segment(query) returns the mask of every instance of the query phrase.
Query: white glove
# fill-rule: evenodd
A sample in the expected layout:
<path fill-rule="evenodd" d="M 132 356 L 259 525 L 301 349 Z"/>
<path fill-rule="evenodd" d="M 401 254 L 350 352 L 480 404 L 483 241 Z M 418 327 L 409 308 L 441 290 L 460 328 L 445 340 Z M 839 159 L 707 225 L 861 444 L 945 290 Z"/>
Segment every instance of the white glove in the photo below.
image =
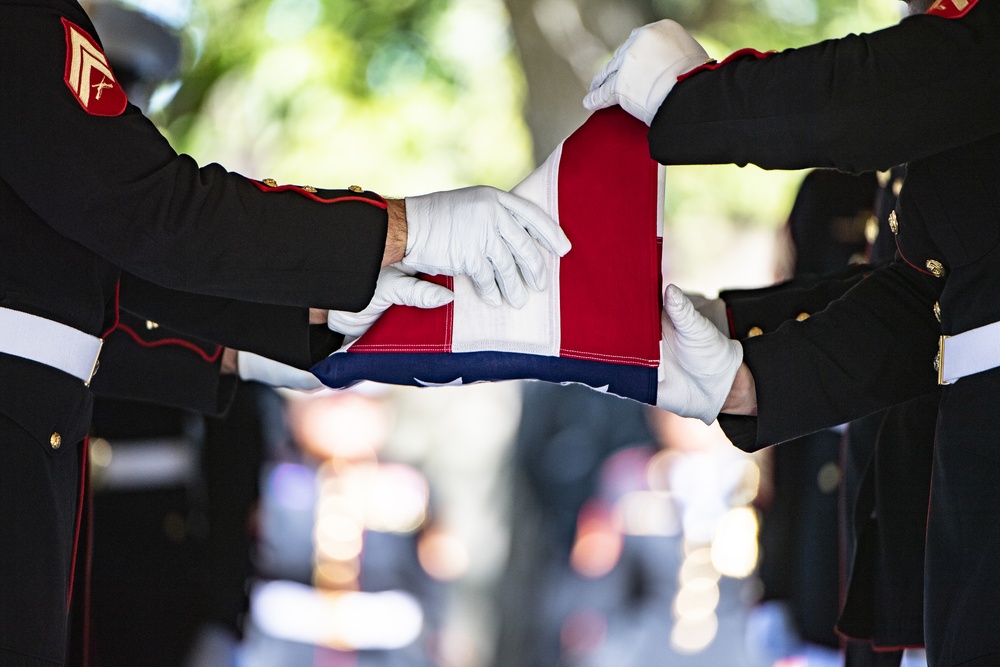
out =
<path fill-rule="evenodd" d="M 676 22 L 665 19 L 633 30 L 628 39 L 616 50 L 611 59 L 594 78 L 583 104 L 590 112 L 617 104 L 630 114 L 649 125 L 664 100 L 675 84 L 678 76 L 710 60 L 706 51 Z"/>
<path fill-rule="evenodd" d="M 447 304 L 455 299 L 452 291 L 443 286 L 413 277 L 405 272 L 397 265 L 389 265 L 380 271 L 373 298 L 367 307 L 358 313 L 331 310 L 328 314 L 328 327 L 332 330 L 354 338 L 360 337 L 392 304 L 412 306 L 423 308 L 436 308 Z"/>
<path fill-rule="evenodd" d="M 321 388 L 323 384 L 311 373 L 256 354 L 238 350 L 237 357 L 238 371 L 240 378 L 246 381 L 255 381 L 274 387 L 281 387 L 309 391 Z"/>
<path fill-rule="evenodd" d="M 406 254 L 401 263 L 415 270 L 434 275 L 470 275 L 480 297 L 489 304 L 499 305 L 503 296 L 515 309 L 524 306 L 528 298 L 524 283 L 536 291 L 545 287 L 545 259 L 535 239 L 547 250 L 560 256 L 569 251 L 571 244 L 561 229 L 542 209 L 530 202 L 502 190 L 486 186 L 476 186 L 457 190 L 405 198 L 408 236 Z"/>
<path fill-rule="evenodd" d="M 662 315 L 662 332 L 660 374 L 657 393 L 657 407 L 685 417 L 696 417 L 709 424 L 715 420 L 728 396 L 743 358 L 742 346 L 721 333 L 711 322 L 696 311 L 693 304 L 678 287 L 669 284 L 664 299 L 665 311 Z"/>
<path fill-rule="evenodd" d="M 690 292 L 684 292 L 685 296 L 691 301 L 696 311 L 706 318 L 724 334 L 728 336 L 730 330 L 726 304 L 724 300 L 720 298 L 708 298 L 701 294 Z"/>

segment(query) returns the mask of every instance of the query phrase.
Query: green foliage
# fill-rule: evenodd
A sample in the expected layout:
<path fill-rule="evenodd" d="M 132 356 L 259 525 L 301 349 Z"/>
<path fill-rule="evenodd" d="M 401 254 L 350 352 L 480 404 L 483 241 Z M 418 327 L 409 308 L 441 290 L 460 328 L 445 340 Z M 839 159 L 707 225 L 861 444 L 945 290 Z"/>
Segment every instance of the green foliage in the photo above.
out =
<path fill-rule="evenodd" d="M 455 2 L 441 0 L 273 0 L 268 2 L 201 0 L 201 12 L 191 24 L 193 62 L 175 99 L 159 118 L 175 146 L 202 161 L 216 161 L 247 175 L 335 188 L 355 183 L 388 194 L 410 194 L 479 182 L 510 187 L 530 169 L 530 140 L 519 111 L 523 84 L 506 29 L 506 17 L 498 0 Z"/>

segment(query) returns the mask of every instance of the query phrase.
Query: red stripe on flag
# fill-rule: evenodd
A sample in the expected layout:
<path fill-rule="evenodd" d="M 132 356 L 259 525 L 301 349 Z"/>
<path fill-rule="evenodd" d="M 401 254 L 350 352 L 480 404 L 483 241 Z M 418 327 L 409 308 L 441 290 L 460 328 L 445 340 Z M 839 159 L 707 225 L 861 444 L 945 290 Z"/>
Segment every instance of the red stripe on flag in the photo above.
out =
<path fill-rule="evenodd" d="M 595 113 L 563 144 L 559 175 L 559 202 L 560 222 L 575 247 L 560 261 L 561 357 L 655 367 L 659 364 L 660 319 L 659 314 L 659 255 L 657 241 L 657 163 L 649 157 L 646 125 L 615 106 Z"/>
<path fill-rule="evenodd" d="M 350 347 L 348 352 L 372 352 L 421 353 L 451 352 L 454 315 L 453 302 L 445 306 L 433 309 L 424 309 L 413 307 L 396 305 L 389 308 L 372 326 L 363 336 L 363 340 Z M 454 290 L 453 278 L 449 276 L 432 276 L 420 275 L 424 279 Z"/>

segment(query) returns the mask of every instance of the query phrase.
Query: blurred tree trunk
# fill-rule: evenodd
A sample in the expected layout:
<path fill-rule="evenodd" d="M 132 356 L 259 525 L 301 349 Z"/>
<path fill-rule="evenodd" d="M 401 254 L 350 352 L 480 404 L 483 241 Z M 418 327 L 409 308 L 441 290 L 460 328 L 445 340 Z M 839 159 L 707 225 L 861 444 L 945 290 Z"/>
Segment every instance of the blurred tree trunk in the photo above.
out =
<path fill-rule="evenodd" d="M 651 0 L 505 0 L 510 16 L 516 44 L 527 82 L 526 120 L 533 137 L 535 161 L 539 163 L 571 132 L 583 122 L 587 114 L 581 103 L 591 79 L 604 63 L 616 46 L 622 42 L 633 28 L 656 19 Z"/>

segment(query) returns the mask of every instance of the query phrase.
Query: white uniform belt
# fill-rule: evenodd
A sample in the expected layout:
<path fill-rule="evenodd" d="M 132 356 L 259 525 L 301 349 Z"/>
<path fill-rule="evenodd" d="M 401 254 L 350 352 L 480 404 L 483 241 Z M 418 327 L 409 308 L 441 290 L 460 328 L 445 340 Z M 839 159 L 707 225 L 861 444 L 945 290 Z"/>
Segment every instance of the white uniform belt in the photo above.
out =
<path fill-rule="evenodd" d="M 1000 320 L 956 335 L 940 337 L 937 365 L 939 384 L 951 384 L 963 377 L 995 368 L 1000 367 Z"/>
<path fill-rule="evenodd" d="M 0 352 L 44 364 L 79 378 L 88 385 L 95 371 L 103 341 L 67 325 L 16 310 L 0 308 Z"/>

